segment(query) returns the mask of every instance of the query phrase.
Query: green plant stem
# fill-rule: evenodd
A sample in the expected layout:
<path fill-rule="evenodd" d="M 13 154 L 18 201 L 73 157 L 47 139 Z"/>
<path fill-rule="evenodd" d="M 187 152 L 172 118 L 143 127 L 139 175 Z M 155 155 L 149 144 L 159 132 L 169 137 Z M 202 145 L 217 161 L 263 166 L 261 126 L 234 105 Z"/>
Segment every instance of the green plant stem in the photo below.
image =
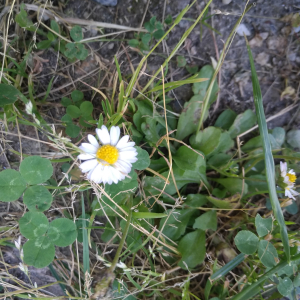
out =
<path fill-rule="evenodd" d="M 249 286 L 245 288 L 231 299 L 232 300 L 243 300 L 254 299 L 254 297 L 260 290 L 260 285 L 271 276 L 273 275 L 280 270 L 288 265 L 288 261 L 286 260 L 281 262 L 273 268 L 260 277 L 257 281 L 253 283 Z M 290 261 L 295 261 L 299 259 L 300 259 L 300 254 L 295 255 L 297 256 L 292 257 Z"/>
<path fill-rule="evenodd" d="M 122 237 L 117 250 L 115 256 L 111 265 L 108 271 L 109 273 L 113 273 L 119 260 L 119 258 L 121 254 L 121 252 L 125 243 L 126 238 L 130 227 L 130 224 L 132 216 L 132 212 L 131 208 L 133 204 L 133 198 L 131 194 L 130 196 L 128 206 L 129 211 L 128 214 L 126 225 L 123 234 L 122 232 Z"/>

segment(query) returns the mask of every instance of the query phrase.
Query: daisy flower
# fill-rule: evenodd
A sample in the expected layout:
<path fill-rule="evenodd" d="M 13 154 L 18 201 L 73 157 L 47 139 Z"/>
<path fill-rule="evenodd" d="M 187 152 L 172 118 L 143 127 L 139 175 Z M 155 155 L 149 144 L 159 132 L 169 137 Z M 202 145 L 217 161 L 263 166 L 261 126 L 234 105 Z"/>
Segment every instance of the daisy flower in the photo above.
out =
<path fill-rule="evenodd" d="M 291 168 L 288 172 L 287 169 L 287 163 L 285 162 L 280 161 L 280 168 L 283 185 L 285 189 L 285 196 L 286 196 L 295 200 L 295 196 L 299 195 L 299 193 L 294 190 L 294 185 L 297 178 L 294 171 Z"/>
<path fill-rule="evenodd" d="M 120 140 L 120 128 L 116 126 L 112 126 L 109 132 L 106 126 L 102 125 L 101 129 L 95 129 L 100 143 L 97 140 L 93 135 L 89 134 L 88 139 L 89 143 L 82 143 L 79 148 L 84 152 L 77 157 L 84 162 L 79 165 L 79 167 L 83 173 L 87 173 L 87 179 L 88 179 L 96 183 L 106 183 L 111 184 L 125 179 L 126 175 L 131 172 L 132 164 L 137 161 L 137 150 L 134 148 L 135 142 L 129 142 L 129 136 L 125 135 Z"/>

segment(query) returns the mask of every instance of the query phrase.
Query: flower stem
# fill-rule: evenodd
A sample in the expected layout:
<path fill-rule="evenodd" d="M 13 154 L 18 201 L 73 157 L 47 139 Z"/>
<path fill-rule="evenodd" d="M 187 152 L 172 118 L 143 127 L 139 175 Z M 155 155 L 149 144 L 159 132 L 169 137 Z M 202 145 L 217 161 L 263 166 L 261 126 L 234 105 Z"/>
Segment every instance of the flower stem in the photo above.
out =
<path fill-rule="evenodd" d="M 123 247 L 125 243 L 125 242 L 129 229 L 132 216 L 132 212 L 131 208 L 133 204 L 133 197 L 131 194 L 129 198 L 128 205 L 129 211 L 127 220 L 125 228 L 120 242 L 114 258 L 112 263 L 108 271 L 109 272 L 113 273 L 115 269 L 117 264 Z"/>

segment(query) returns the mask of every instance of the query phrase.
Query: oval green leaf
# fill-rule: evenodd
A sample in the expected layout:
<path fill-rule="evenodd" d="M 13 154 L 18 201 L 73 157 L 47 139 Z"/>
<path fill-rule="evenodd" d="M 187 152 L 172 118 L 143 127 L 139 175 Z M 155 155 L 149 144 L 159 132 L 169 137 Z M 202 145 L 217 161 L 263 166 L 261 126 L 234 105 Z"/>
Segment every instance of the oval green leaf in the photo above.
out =
<path fill-rule="evenodd" d="M 272 232 L 272 226 L 273 222 L 271 217 L 266 219 L 262 218 L 258 213 L 255 218 L 255 222 L 256 230 L 259 236 L 262 237 Z"/>
<path fill-rule="evenodd" d="M 83 38 L 82 28 L 79 26 L 77 25 L 75 26 L 71 29 L 70 34 L 72 38 L 75 42 L 78 42 L 82 40 Z"/>
<path fill-rule="evenodd" d="M 71 116 L 74 119 L 80 117 L 82 114 L 81 110 L 76 106 L 74 105 L 69 105 L 66 110 L 67 114 Z"/>
<path fill-rule="evenodd" d="M 144 212 L 133 212 L 132 215 L 133 218 L 138 219 L 145 219 L 143 218 L 147 219 L 162 218 L 166 217 L 167 215 L 162 213 L 158 213 Z"/>
<path fill-rule="evenodd" d="M 253 233 L 249 231 L 245 230 L 243 230 L 239 232 L 234 239 L 236 246 L 239 250 L 242 253 L 250 255 L 254 253 L 257 249 L 259 241 L 258 237 Z"/>
<path fill-rule="evenodd" d="M 17 200 L 22 194 L 26 188 L 26 183 L 22 177 L 20 173 L 15 170 L 11 169 L 8 169 L 1 172 L 0 173 L 0 201 L 5 202 L 9 202 Z"/>
<path fill-rule="evenodd" d="M 81 111 L 83 116 L 90 116 L 92 113 L 93 109 L 93 105 L 92 103 L 88 101 L 85 101 L 81 103 L 80 108 Z"/>
<path fill-rule="evenodd" d="M 194 223 L 193 228 L 201 229 L 205 231 L 205 230 L 210 229 L 215 231 L 217 228 L 217 214 L 215 210 L 211 210 L 211 211 L 206 212 L 197 218 Z"/>
<path fill-rule="evenodd" d="M 283 278 L 283 279 L 279 277 L 278 279 L 279 281 L 279 285 L 278 283 L 277 288 L 280 294 L 284 296 L 289 296 L 293 289 L 293 283 L 291 279 L 287 277 Z"/>
<path fill-rule="evenodd" d="M 32 186 L 27 189 L 24 194 L 23 200 L 24 204 L 28 207 L 29 210 L 33 211 L 37 211 L 41 212 L 46 210 L 50 208 L 52 201 L 53 200 L 52 195 L 44 186 L 36 185 L 37 186 Z"/>
<path fill-rule="evenodd" d="M 39 156 L 32 156 L 25 158 L 21 163 L 20 168 L 20 172 L 22 176 L 28 184 L 32 184 L 31 185 L 44 183 L 46 181 L 52 176 L 53 172 L 53 168 L 50 161 L 47 159 L 43 158 Z"/>
<path fill-rule="evenodd" d="M 19 221 L 19 226 L 21 234 L 28 239 L 31 239 L 36 238 L 45 234 L 48 229 L 49 225 L 48 219 L 47 218 L 43 213 L 39 212 L 28 212 L 24 214 L 24 215 Z"/>
<path fill-rule="evenodd" d="M 67 246 L 71 244 L 76 240 L 77 236 L 77 231 L 76 226 L 74 222 L 68 219 L 62 218 L 58 218 L 51 222 L 49 228 L 47 235 L 49 236 L 49 238 L 52 242 L 53 243 L 58 246 L 63 247 Z"/>
<path fill-rule="evenodd" d="M 47 236 L 41 236 L 34 239 L 32 239 L 26 242 L 23 247 L 24 255 L 24 262 L 25 264 L 33 266 L 37 268 L 42 268 L 47 266 L 53 261 L 55 254 L 55 248 Z"/>
<path fill-rule="evenodd" d="M 148 152 L 139 147 L 135 147 L 138 153 L 137 158 L 138 160 L 134 163 L 132 164 L 132 168 L 138 170 L 143 170 L 150 166 L 150 160 Z"/>
<path fill-rule="evenodd" d="M 178 251 L 182 254 L 182 258 L 178 264 L 182 269 L 192 268 L 196 267 L 198 264 L 202 263 L 205 257 L 206 250 L 205 245 L 205 232 L 199 229 L 197 230 L 189 233 L 184 236 L 180 241 L 178 247 Z"/>
<path fill-rule="evenodd" d="M 258 255 L 263 265 L 270 268 L 274 267 L 277 263 L 278 259 L 278 254 L 275 247 L 272 245 L 270 241 L 265 240 L 261 240 L 259 243 L 258 250 Z"/>
<path fill-rule="evenodd" d="M 0 107 L 5 106 L 3 105 L 11 104 L 20 99 L 27 103 L 28 101 L 25 97 L 18 89 L 11 85 L 5 84 L 0 84 Z"/>

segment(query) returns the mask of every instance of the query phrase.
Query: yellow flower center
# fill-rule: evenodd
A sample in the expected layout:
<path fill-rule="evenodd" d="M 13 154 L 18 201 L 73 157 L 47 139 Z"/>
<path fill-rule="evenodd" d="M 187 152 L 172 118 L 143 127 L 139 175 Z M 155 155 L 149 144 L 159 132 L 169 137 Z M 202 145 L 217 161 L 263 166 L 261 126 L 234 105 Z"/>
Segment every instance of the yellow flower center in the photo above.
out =
<path fill-rule="evenodd" d="M 118 159 L 119 154 L 117 148 L 113 146 L 109 145 L 104 145 L 97 150 L 96 157 L 110 164 L 114 164 Z"/>
<path fill-rule="evenodd" d="M 296 175 L 288 173 L 287 174 L 288 178 L 289 176 L 289 181 L 293 183 L 295 182 L 297 178 Z"/>

